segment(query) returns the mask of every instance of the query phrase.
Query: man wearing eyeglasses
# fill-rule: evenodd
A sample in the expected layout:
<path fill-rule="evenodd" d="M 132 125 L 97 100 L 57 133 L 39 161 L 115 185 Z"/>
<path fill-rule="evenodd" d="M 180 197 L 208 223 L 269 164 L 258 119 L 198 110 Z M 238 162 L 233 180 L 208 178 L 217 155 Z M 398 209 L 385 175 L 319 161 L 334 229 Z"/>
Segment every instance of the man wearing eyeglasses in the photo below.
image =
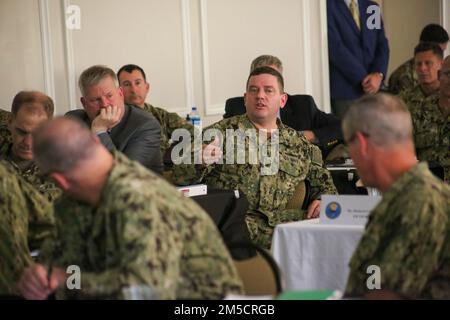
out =
<path fill-rule="evenodd" d="M 425 163 L 418 163 L 415 156 L 410 115 L 403 101 L 394 96 L 382 94 L 371 96 L 365 96 L 352 105 L 344 117 L 342 125 L 345 139 L 348 144 L 350 154 L 365 185 L 376 188 L 383 193 L 383 198 L 371 213 L 362 238 L 350 262 L 350 273 L 345 295 L 369 298 L 389 298 L 450 299 L 450 284 L 448 244 L 450 240 L 450 187 L 433 175 Z M 371 289 L 371 274 L 368 270 L 374 266 L 378 267 L 379 284 L 376 290 Z"/>
<path fill-rule="evenodd" d="M 417 158 L 421 161 L 433 161 L 438 163 L 444 168 L 444 180 L 448 183 L 450 180 L 450 55 L 444 61 L 442 68 L 439 72 L 440 87 L 438 93 L 437 98 L 430 102 L 419 105 L 415 105 L 410 108 L 413 124 L 413 129 Z"/>

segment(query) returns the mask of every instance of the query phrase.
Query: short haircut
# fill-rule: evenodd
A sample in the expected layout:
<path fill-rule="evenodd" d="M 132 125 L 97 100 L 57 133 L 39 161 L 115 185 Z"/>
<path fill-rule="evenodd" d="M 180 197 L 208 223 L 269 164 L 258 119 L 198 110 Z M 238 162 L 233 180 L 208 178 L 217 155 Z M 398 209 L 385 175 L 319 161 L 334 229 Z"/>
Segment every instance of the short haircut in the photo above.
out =
<path fill-rule="evenodd" d="M 395 96 L 384 93 L 379 93 L 374 95 L 366 95 L 354 102 L 345 113 L 342 121 L 342 125 L 345 141 L 349 144 L 354 138 L 356 133 L 360 132 L 364 135 L 369 136 L 372 142 L 379 146 L 387 146 L 397 143 L 412 141 L 412 122 L 410 114 L 403 100 Z"/>
<path fill-rule="evenodd" d="M 117 75 L 118 80 L 120 76 L 120 74 L 124 71 L 128 72 L 126 73 L 131 73 L 135 70 L 136 70 L 140 71 L 142 75 L 144 80 L 147 81 L 146 79 L 146 75 L 143 69 L 140 67 L 134 64 L 128 64 L 123 66 L 118 70 Z"/>
<path fill-rule="evenodd" d="M 275 56 L 269 55 L 261 55 L 253 60 L 251 64 L 250 72 L 251 72 L 257 68 L 264 66 L 266 66 L 275 65 L 282 73 L 283 71 L 283 66 L 281 60 Z"/>
<path fill-rule="evenodd" d="M 54 111 L 54 103 L 52 99 L 48 96 L 41 92 L 37 91 L 21 91 L 14 96 L 12 103 L 11 112 L 14 118 L 16 117 L 20 109 L 26 104 L 36 103 L 42 105 L 44 111 L 49 119 L 53 117 Z"/>
<path fill-rule="evenodd" d="M 45 174 L 54 172 L 67 173 L 76 168 L 80 162 L 91 157 L 94 153 L 97 144 L 94 136 L 87 126 L 79 120 L 70 116 L 66 117 L 61 116 L 42 124 L 32 132 L 33 144 L 33 154 L 34 160 L 39 166 L 41 171 Z"/>
<path fill-rule="evenodd" d="M 264 67 L 260 67 L 253 70 L 248 77 L 246 85 L 246 90 L 248 90 L 249 82 L 251 77 L 254 76 L 264 74 L 268 74 L 272 75 L 276 77 L 279 85 L 280 92 L 284 94 L 284 83 L 283 76 L 276 70 L 272 68 L 267 66 L 262 66 Z"/>
<path fill-rule="evenodd" d="M 424 27 L 421 33 L 420 38 L 420 42 L 432 42 L 440 44 L 445 43 L 449 41 L 449 36 L 446 30 L 441 26 L 437 24 L 428 24 L 428 25 Z"/>
<path fill-rule="evenodd" d="M 108 77 L 112 78 L 118 87 L 118 83 L 117 78 L 115 72 L 111 69 L 105 66 L 101 65 L 95 65 L 83 71 L 79 78 L 78 84 L 81 92 L 83 96 L 85 95 L 87 88 L 97 84 L 102 80 Z"/>
<path fill-rule="evenodd" d="M 433 54 L 438 57 L 442 60 L 443 58 L 443 51 L 441 47 L 436 43 L 430 42 L 421 42 L 415 47 L 414 52 L 414 56 L 415 56 L 419 53 L 430 51 L 432 51 Z"/>

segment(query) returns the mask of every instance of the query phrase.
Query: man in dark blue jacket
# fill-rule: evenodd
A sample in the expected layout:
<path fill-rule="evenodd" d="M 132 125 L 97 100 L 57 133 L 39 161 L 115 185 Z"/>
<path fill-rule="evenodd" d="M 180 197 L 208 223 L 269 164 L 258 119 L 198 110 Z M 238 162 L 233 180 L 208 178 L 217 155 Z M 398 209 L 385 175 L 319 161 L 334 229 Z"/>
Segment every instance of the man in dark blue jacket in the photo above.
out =
<path fill-rule="evenodd" d="M 351 102 L 364 94 L 374 94 L 378 92 L 386 74 L 389 58 L 389 47 L 385 34 L 379 6 L 374 1 L 362 0 L 327 0 L 328 37 L 331 101 L 333 113 L 341 118 Z"/>

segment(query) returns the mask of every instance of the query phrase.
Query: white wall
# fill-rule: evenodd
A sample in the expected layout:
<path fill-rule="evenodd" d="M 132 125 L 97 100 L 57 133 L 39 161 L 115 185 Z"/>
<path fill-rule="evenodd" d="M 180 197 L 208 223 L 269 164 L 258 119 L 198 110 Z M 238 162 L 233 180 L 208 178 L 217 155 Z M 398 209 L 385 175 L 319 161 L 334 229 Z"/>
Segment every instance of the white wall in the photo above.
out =
<path fill-rule="evenodd" d="M 185 115 L 193 104 L 198 106 L 206 124 L 221 118 L 226 98 L 243 94 L 251 60 L 261 54 L 275 54 L 284 62 L 286 88 L 289 93 L 307 92 L 314 95 L 318 105 L 328 110 L 327 58 L 323 35 L 325 22 L 321 17 L 325 11 L 325 0 L 226 0 L 130 0 L 126 2 L 118 0 L 1 0 L 0 5 L 0 46 L 3 58 L 0 62 L 0 73 L 11 75 L 9 81 L 0 90 L 0 107 L 9 109 L 13 95 L 24 88 L 42 90 L 51 94 L 55 101 L 57 114 L 62 114 L 73 108 L 81 107 L 76 82 L 79 75 L 84 69 L 94 64 L 105 64 L 116 70 L 124 64 L 133 63 L 143 67 L 151 84 L 151 91 L 148 102 Z M 81 10 L 81 30 L 69 30 L 65 28 L 66 9 L 70 5 L 77 5 Z"/>
<path fill-rule="evenodd" d="M 251 60 L 261 54 L 275 54 L 284 62 L 287 93 L 311 93 L 322 110 L 329 111 L 328 62 L 326 32 L 326 0 L 127 0 L 0 0 L 0 70 L 4 80 L 0 90 L 0 107 L 9 110 L 13 95 L 22 89 L 35 89 L 50 93 L 55 101 L 57 114 L 63 114 L 72 108 L 81 107 L 76 83 L 79 75 L 85 68 L 98 63 L 105 64 L 116 70 L 125 63 L 136 63 L 144 68 L 151 84 L 151 92 L 148 101 L 155 105 L 185 115 L 193 104 L 197 105 L 207 125 L 222 118 L 225 99 L 243 94 Z M 444 20 L 449 31 L 449 16 L 442 11 L 450 9 L 450 0 L 381 0 L 391 49 L 390 70 L 409 57 L 419 30 L 425 22 Z M 71 3 L 81 8 L 81 30 L 69 30 L 65 27 L 66 9 Z"/>
<path fill-rule="evenodd" d="M 386 33 L 389 40 L 390 50 L 390 59 L 388 75 L 400 65 L 413 56 L 414 47 L 418 44 L 420 33 L 425 25 L 432 23 L 441 23 L 440 5 L 443 0 L 383 0 L 383 14 L 385 25 Z M 450 27 L 446 29 L 450 32 Z"/>

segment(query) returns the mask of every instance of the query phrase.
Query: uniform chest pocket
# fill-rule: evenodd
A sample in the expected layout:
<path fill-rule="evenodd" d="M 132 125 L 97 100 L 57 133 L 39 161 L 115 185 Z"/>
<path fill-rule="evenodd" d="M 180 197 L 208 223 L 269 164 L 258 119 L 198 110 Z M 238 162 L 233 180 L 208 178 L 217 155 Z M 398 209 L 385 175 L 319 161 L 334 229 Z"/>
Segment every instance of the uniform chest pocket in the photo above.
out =
<path fill-rule="evenodd" d="M 304 179 L 309 169 L 309 161 L 305 161 L 305 160 L 297 156 L 289 155 L 283 154 L 285 155 L 280 155 L 279 160 L 279 170 L 283 172 L 288 178 L 293 177 L 300 179 Z"/>
<path fill-rule="evenodd" d="M 279 169 L 282 176 L 279 180 L 279 185 L 277 189 L 275 198 L 279 206 L 287 209 L 300 208 L 302 205 L 306 196 L 306 186 L 305 182 L 308 170 L 309 170 L 309 162 L 295 156 L 283 155 L 280 159 Z"/>

